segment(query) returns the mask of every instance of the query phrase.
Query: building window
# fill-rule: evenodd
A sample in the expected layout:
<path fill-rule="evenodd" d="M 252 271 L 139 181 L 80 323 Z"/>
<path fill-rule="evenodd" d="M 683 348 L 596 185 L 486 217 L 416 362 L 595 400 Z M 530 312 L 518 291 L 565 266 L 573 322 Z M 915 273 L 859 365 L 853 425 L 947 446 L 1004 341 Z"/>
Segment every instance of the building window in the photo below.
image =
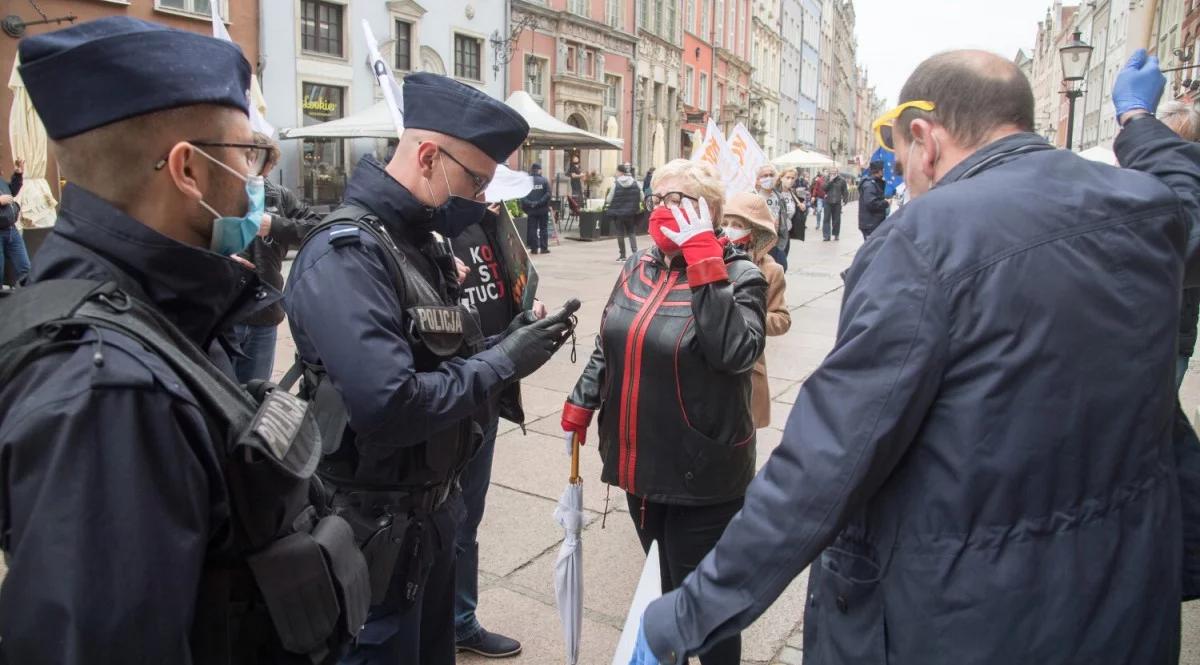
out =
<path fill-rule="evenodd" d="M 529 57 L 526 62 L 526 68 L 525 91 L 541 104 L 544 96 L 543 92 L 544 88 L 545 61 L 538 58 Z"/>
<path fill-rule="evenodd" d="M 316 0 L 302 0 L 302 49 L 307 52 L 343 57 L 343 6 Z"/>
<path fill-rule="evenodd" d="M 620 76 L 604 75 L 606 86 L 604 100 L 605 112 L 611 115 L 618 115 L 620 106 L 622 80 Z"/>
<path fill-rule="evenodd" d="M 699 76 L 699 103 L 698 107 L 703 110 L 708 110 L 709 106 L 708 101 L 708 75 L 702 71 Z"/>
<path fill-rule="evenodd" d="M 329 204 L 339 202 L 344 192 L 346 175 L 344 141 L 337 139 L 304 140 L 302 150 L 302 170 L 304 198 L 316 204 Z M 303 126 L 309 126 L 344 117 L 345 87 L 304 82 L 302 86 L 302 100 Z"/>
<path fill-rule="evenodd" d="M 683 101 L 692 106 L 694 97 L 693 91 L 694 89 L 694 69 L 690 66 L 685 66 L 683 85 Z"/>
<path fill-rule="evenodd" d="M 696 0 L 685 0 L 684 31 L 695 33 L 696 28 L 695 21 Z"/>
<path fill-rule="evenodd" d="M 700 0 L 701 4 L 700 29 L 699 37 L 707 42 L 711 37 L 709 33 L 710 27 L 711 0 Z"/>
<path fill-rule="evenodd" d="M 161 9 L 169 9 L 186 12 L 200 14 L 207 16 L 211 15 L 211 0 L 156 0 L 156 8 Z M 218 6 L 222 11 L 222 17 L 228 18 L 227 3 L 223 3 Z"/>
<path fill-rule="evenodd" d="M 407 22 L 399 20 L 395 22 L 395 59 L 394 68 L 399 71 L 410 71 L 412 68 L 412 60 L 411 56 L 412 44 L 412 24 Z"/>
<path fill-rule="evenodd" d="M 724 107 L 726 102 L 725 87 L 723 83 L 717 83 L 717 96 L 714 102 L 719 109 Z"/>
<path fill-rule="evenodd" d="M 578 74 L 579 70 L 578 56 L 579 48 L 573 45 L 568 45 L 566 49 L 566 59 L 565 68 L 567 72 Z"/>
<path fill-rule="evenodd" d="M 724 34 L 725 0 L 716 0 L 715 27 L 713 45 L 719 47 L 723 45 L 722 39 Z"/>
<path fill-rule="evenodd" d="M 465 35 L 455 34 L 455 76 L 459 78 L 477 81 L 481 80 L 481 55 L 482 49 L 481 40 Z"/>
<path fill-rule="evenodd" d="M 669 41 L 673 42 L 677 42 L 678 18 L 678 3 L 669 1 L 664 4 L 666 4 L 667 16 L 666 20 L 667 26 L 667 30 L 666 35 Z"/>
<path fill-rule="evenodd" d="M 582 16 L 587 17 L 589 13 L 588 8 L 589 0 L 569 0 L 568 6 L 568 10 L 572 13 Z"/>
<path fill-rule="evenodd" d="M 606 23 L 613 28 L 620 28 L 623 23 L 623 13 L 622 0 L 606 0 Z"/>

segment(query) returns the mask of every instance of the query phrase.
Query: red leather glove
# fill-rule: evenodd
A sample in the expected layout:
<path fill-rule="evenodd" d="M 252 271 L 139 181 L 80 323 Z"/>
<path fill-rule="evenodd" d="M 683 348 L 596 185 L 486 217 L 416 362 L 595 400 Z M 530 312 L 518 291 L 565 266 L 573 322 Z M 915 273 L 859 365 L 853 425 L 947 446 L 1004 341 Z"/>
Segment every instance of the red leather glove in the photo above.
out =
<path fill-rule="evenodd" d="M 594 411 L 581 407 L 565 401 L 562 414 L 561 426 L 565 432 L 578 435 L 581 446 L 585 442 L 587 430 L 593 417 Z"/>

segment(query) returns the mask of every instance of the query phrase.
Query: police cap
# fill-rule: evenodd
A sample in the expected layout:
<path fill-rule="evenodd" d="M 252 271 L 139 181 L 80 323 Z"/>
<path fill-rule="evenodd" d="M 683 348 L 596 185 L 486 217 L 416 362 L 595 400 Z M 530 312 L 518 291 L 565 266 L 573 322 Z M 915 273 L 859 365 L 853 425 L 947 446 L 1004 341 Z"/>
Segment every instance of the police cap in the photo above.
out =
<path fill-rule="evenodd" d="M 235 108 L 249 114 L 250 66 L 237 45 L 203 35 L 169 28 L 129 17 L 118 16 L 99 19 L 49 33 L 23 39 L 19 46 L 21 64 L 19 72 L 50 139 L 63 139 L 128 118 L 173 108 L 202 104 L 213 104 Z"/>
<path fill-rule="evenodd" d="M 428 73 L 413 73 L 404 78 L 404 124 L 406 128 L 427 130 L 454 137 L 472 144 L 498 163 L 506 161 L 513 152 L 522 145 L 529 132 L 529 125 L 516 110 L 472 87 L 444 76 Z"/>

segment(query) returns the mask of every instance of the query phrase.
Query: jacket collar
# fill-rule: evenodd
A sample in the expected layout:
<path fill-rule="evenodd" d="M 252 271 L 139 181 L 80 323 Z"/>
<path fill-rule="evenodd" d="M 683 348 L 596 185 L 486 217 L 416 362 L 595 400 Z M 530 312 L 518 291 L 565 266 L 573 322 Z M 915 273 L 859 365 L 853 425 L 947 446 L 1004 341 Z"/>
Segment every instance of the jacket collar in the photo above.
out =
<path fill-rule="evenodd" d="M 935 187 L 946 185 L 957 181 L 966 179 L 999 165 L 1007 163 L 1028 153 L 1056 149 L 1038 134 L 1026 132 L 1010 135 L 990 143 L 969 156 L 949 171 L 940 179 Z"/>
<path fill-rule="evenodd" d="M 63 191 L 62 201 L 53 234 L 69 242 L 53 244 L 37 271 L 37 280 L 78 277 L 113 280 L 153 304 L 188 337 L 204 349 L 220 333 L 251 312 L 281 298 L 279 291 L 260 283 L 256 275 L 232 260 L 210 251 L 185 245 L 154 231 L 85 189 L 69 183 Z"/>
<path fill-rule="evenodd" d="M 406 237 L 427 233 L 432 230 L 434 209 L 423 204 L 403 185 L 386 172 L 383 164 L 370 155 L 366 155 L 359 162 L 347 186 L 346 200 L 369 210 L 377 216 L 392 233 Z"/>

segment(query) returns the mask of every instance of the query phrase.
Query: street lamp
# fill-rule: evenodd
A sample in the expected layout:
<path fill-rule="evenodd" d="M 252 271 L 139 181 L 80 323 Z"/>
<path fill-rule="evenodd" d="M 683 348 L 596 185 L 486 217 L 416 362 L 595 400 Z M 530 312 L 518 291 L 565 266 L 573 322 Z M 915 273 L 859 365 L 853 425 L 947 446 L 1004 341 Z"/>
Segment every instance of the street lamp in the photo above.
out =
<path fill-rule="evenodd" d="M 1069 101 L 1069 108 L 1066 147 L 1068 151 L 1072 149 L 1075 110 L 1076 100 L 1084 94 L 1083 85 L 1089 66 L 1093 47 L 1082 41 L 1081 33 L 1078 29 L 1073 33 L 1071 42 L 1066 45 L 1059 50 L 1062 64 L 1064 89 L 1063 93 Z"/>

